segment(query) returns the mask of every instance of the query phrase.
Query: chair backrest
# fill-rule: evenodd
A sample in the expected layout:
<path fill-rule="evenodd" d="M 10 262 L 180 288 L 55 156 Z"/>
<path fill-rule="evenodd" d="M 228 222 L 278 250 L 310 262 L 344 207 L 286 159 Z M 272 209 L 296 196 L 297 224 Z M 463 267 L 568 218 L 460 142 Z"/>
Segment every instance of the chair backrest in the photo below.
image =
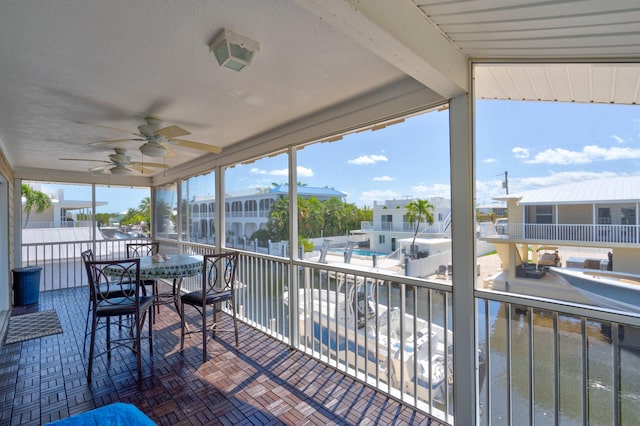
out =
<path fill-rule="evenodd" d="M 95 259 L 94 253 L 93 252 L 91 248 L 90 248 L 82 252 L 81 253 L 81 257 L 84 263 L 85 262 L 90 261 L 94 261 Z"/>
<path fill-rule="evenodd" d="M 219 292 L 229 290 L 233 293 L 235 286 L 235 277 L 239 254 L 233 251 L 217 254 L 205 254 L 203 257 L 203 292 L 209 293 L 213 291 Z"/>
<path fill-rule="evenodd" d="M 126 243 L 127 254 L 127 258 L 137 258 L 145 256 L 154 256 L 158 254 L 159 250 L 159 242 L 148 242 L 144 243 Z"/>
<path fill-rule="evenodd" d="M 118 303 L 122 303 L 126 299 L 133 301 L 140 296 L 140 278 L 139 274 L 140 258 L 132 259 L 110 260 L 100 261 L 87 261 L 85 262 L 92 298 L 94 303 L 111 303 L 107 300 L 115 297 L 119 298 Z"/>

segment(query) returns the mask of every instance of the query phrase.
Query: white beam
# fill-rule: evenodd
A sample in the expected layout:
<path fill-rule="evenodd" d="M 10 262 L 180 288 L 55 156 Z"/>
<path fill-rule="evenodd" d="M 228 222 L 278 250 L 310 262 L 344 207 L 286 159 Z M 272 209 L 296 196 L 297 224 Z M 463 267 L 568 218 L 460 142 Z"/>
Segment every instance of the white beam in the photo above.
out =
<path fill-rule="evenodd" d="M 453 44 L 422 12 L 412 1 L 369 0 L 365 1 L 351 0 L 294 0 L 300 5 L 318 16 L 337 29 L 343 32 L 380 57 L 442 96 L 449 99 L 468 92 L 468 70 L 467 59 Z"/>

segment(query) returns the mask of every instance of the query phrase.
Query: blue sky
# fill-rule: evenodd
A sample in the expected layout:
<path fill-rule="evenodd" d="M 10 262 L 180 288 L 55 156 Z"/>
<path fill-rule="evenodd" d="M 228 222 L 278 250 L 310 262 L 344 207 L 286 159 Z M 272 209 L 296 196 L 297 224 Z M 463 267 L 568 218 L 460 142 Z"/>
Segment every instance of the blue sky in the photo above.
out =
<path fill-rule="evenodd" d="M 508 172 L 510 193 L 573 181 L 612 176 L 638 174 L 640 159 L 640 111 L 639 106 L 484 100 L 476 103 L 476 199 L 478 204 L 491 203 L 492 197 L 506 194 L 503 188 L 504 172 Z M 402 123 L 389 126 L 381 130 L 348 134 L 339 142 L 312 144 L 298 151 L 298 180 L 310 186 L 332 187 L 347 194 L 347 202 L 370 206 L 376 201 L 409 197 L 450 197 L 448 111 L 436 111 L 408 118 Z M 287 156 L 280 155 L 228 169 L 226 179 L 226 193 L 234 195 L 252 193 L 258 188 L 271 187 L 272 182 L 281 183 L 287 180 Z M 97 211 L 124 211 L 133 203 L 136 208 L 141 198 L 149 195 L 144 191 L 131 190 L 131 196 L 123 197 L 120 191 L 103 187 L 98 193 L 98 199 L 109 201 L 109 206 Z M 192 181 L 191 194 L 212 194 L 211 178 L 197 178 Z M 67 199 L 84 199 L 81 193 L 76 197 L 69 187 L 65 191 Z"/>
<path fill-rule="evenodd" d="M 481 202 L 496 194 L 504 194 L 501 184 L 504 179 L 504 171 L 509 171 L 509 189 L 511 193 L 569 182 L 605 177 L 638 174 L 640 154 L 640 107 L 633 105 L 622 105 L 505 101 L 479 101 L 476 116 L 476 186 L 477 200 Z"/>

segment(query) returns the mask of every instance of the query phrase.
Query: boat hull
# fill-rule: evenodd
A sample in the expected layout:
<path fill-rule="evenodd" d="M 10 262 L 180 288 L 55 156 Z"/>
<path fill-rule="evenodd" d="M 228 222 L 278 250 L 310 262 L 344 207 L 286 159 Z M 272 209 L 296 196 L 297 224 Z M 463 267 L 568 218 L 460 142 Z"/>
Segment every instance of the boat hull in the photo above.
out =
<path fill-rule="evenodd" d="M 595 305 L 606 308 L 629 312 L 640 313 L 640 275 L 590 269 L 572 268 L 556 268 L 552 267 L 551 270 L 563 278 L 578 290 Z"/>

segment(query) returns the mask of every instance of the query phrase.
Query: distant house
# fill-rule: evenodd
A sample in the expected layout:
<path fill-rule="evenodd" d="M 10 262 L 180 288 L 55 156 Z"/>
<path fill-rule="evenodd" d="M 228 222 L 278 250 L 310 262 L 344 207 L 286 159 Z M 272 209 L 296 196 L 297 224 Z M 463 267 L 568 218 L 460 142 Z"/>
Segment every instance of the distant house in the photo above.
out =
<path fill-rule="evenodd" d="M 511 257 L 512 263 L 503 258 L 503 265 L 526 260 L 523 255 L 529 245 L 574 246 L 610 249 L 615 260 L 615 270 L 622 272 L 639 273 L 640 233 L 638 229 L 640 206 L 640 176 L 632 176 L 582 181 L 554 186 L 497 198 L 507 202 L 508 218 L 508 225 L 498 230 L 492 227 L 482 227 L 481 238 L 496 245 L 500 254 L 500 245 L 507 245 L 517 250 L 517 256 Z"/>
<path fill-rule="evenodd" d="M 76 217 L 80 212 L 90 216 L 93 209 L 91 200 L 66 200 L 64 196 L 64 189 L 60 188 L 56 192 L 45 193 L 51 200 L 51 206 L 40 213 L 34 211 L 30 212 L 27 228 L 34 229 L 77 227 L 91 227 L 91 221 L 81 221 Z M 41 184 L 30 184 L 35 190 L 42 191 Z M 107 205 L 107 202 L 96 201 L 96 207 Z"/>
<path fill-rule="evenodd" d="M 374 202 L 373 211 L 373 222 L 362 222 L 360 230 L 351 233 L 354 234 L 365 234 L 370 246 L 370 250 L 379 253 L 391 253 L 401 248 L 400 240 L 413 237 L 416 230 L 416 224 L 411 225 L 408 221 L 406 205 L 416 199 L 410 198 L 387 200 L 381 203 Z M 451 200 L 443 197 L 432 197 L 427 200 L 434 205 L 434 224 L 430 225 L 424 222 L 419 225 L 418 236 L 423 238 L 434 237 L 450 237 L 451 213 Z"/>
<path fill-rule="evenodd" d="M 244 195 L 225 197 L 225 225 L 227 233 L 236 238 L 248 238 L 256 231 L 260 229 L 266 229 L 271 205 L 279 199 L 288 197 L 289 188 L 287 184 L 281 184 L 269 190 L 269 191 Z M 192 214 L 192 219 L 191 231 L 194 238 L 204 238 L 214 235 L 213 223 L 215 216 L 215 199 L 210 196 L 196 196 L 188 203 Z M 297 186 L 298 196 L 307 199 L 313 197 L 321 201 L 337 198 L 344 202 L 346 198 L 346 194 L 331 188 L 325 188 L 302 186 Z"/>

